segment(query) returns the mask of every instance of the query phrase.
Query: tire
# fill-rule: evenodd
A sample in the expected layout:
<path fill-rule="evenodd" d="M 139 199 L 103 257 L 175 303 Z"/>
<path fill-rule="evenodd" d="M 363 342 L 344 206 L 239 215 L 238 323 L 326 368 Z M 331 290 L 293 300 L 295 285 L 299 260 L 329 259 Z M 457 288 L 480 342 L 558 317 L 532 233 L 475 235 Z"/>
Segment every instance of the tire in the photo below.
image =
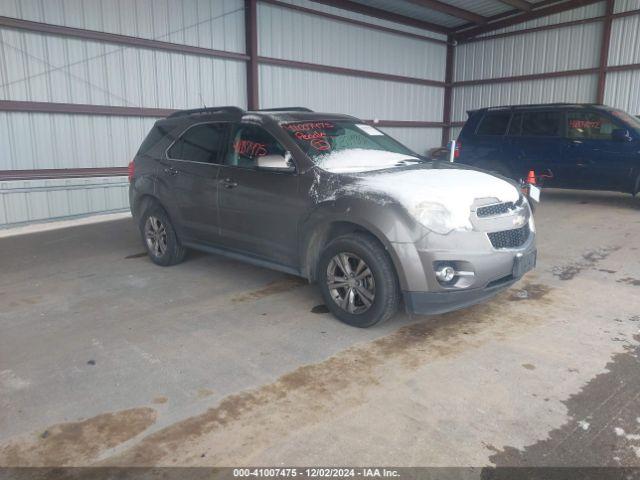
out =
<path fill-rule="evenodd" d="M 140 217 L 139 228 L 143 243 L 152 262 L 161 266 L 171 266 L 182 262 L 186 253 L 186 249 L 181 245 L 174 228 L 166 212 L 158 203 L 153 203 L 148 206 Z"/>
<path fill-rule="evenodd" d="M 335 317 L 349 325 L 362 328 L 370 327 L 388 320 L 397 312 L 400 301 L 400 291 L 394 266 L 386 251 L 374 238 L 366 234 L 354 233 L 339 237 L 330 242 L 322 252 L 318 267 L 318 282 L 326 305 Z"/>

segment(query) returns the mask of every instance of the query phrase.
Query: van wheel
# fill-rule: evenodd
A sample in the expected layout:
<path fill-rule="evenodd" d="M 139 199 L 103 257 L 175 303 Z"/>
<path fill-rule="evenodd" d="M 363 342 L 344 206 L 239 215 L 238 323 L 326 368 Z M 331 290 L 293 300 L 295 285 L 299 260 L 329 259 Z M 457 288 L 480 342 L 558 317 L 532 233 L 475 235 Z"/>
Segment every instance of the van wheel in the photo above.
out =
<path fill-rule="evenodd" d="M 339 237 L 329 243 L 322 253 L 318 270 L 318 281 L 326 305 L 336 318 L 349 325 L 364 328 L 378 324 L 389 319 L 397 312 L 400 300 L 400 292 L 394 267 L 385 249 L 374 239 L 368 235 L 355 233 Z"/>
<path fill-rule="evenodd" d="M 168 266 L 177 264 L 183 261 L 186 250 L 180 243 L 173 226 L 167 214 L 163 208 L 156 204 L 152 204 L 145 211 L 141 217 L 139 227 L 145 247 L 150 258 L 155 264 L 162 266 Z"/>
<path fill-rule="evenodd" d="M 512 172 L 510 170 L 506 165 L 501 162 L 497 161 L 487 161 L 489 162 L 484 162 L 478 165 L 478 167 L 493 173 L 509 178 L 513 178 Z"/>

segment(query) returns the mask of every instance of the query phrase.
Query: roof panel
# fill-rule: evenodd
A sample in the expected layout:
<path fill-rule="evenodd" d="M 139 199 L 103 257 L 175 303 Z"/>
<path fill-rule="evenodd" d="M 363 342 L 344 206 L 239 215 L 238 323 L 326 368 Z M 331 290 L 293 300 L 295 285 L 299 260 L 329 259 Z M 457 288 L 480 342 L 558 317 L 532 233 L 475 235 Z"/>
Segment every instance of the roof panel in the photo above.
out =
<path fill-rule="evenodd" d="M 420 6 L 406 0 L 395 0 L 391 2 L 388 0 L 351 0 L 357 3 L 373 7 L 391 12 L 441 25 L 445 27 L 456 27 L 468 23 L 465 20 L 445 14 L 430 8 Z M 479 3 L 495 1 L 498 4 L 497 0 L 480 0 Z M 472 0 L 456 0 L 459 1 L 467 1 L 470 3 L 476 3 Z M 444 3 L 451 3 L 448 0 Z"/>
<path fill-rule="evenodd" d="M 504 3 L 499 0 L 439 0 L 444 3 L 487 17 L 488 17 L 506 12 L 516 10 L 515 8 Z"/>

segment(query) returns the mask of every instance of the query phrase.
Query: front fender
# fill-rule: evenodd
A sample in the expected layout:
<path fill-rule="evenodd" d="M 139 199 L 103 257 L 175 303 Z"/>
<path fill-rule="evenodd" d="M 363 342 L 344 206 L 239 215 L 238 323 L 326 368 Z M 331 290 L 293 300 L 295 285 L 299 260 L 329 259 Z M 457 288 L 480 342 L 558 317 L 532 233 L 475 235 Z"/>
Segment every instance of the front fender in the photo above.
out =
<path fill-rule="evenodd" d="M 350 195 L 318 203 L 300 226 L 300 250 L 302 270 L 311 281 L 315 278 L 315 265 L 320 256 L 322 248 L 334 236 L 357 230 L 366 231 L 376 238 L 387 251 L 394 265 L 401 288 L 405 289 L 408 282 L 403 261 L 415 251 L 416 261 L 419 261 L 414 244 L 426 234 L 425 229 L 412 219 L 401 205 L 391 199 L 380 196 L 376 198 Z"/>

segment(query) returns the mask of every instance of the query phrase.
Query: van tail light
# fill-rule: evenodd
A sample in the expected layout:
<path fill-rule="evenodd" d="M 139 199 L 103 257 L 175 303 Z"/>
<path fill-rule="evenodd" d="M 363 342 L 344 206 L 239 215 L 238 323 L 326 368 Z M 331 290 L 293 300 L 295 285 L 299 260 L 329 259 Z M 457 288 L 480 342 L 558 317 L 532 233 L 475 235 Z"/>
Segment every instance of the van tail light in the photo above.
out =
<path fill-rule="evenodd" d="M 131 161 L 128 165 L 128 178 L 129 182 L 132 182 L 135 172 L 135 165 L 133 161 Z"/>
<path fill-rule="evenodd" d="M 461 148 L 462 146 L 460 142 L 458 141 L 457 140 L 454 152 L 454 159 L 458 159 L 460 156 L 461 152 Z"/>

